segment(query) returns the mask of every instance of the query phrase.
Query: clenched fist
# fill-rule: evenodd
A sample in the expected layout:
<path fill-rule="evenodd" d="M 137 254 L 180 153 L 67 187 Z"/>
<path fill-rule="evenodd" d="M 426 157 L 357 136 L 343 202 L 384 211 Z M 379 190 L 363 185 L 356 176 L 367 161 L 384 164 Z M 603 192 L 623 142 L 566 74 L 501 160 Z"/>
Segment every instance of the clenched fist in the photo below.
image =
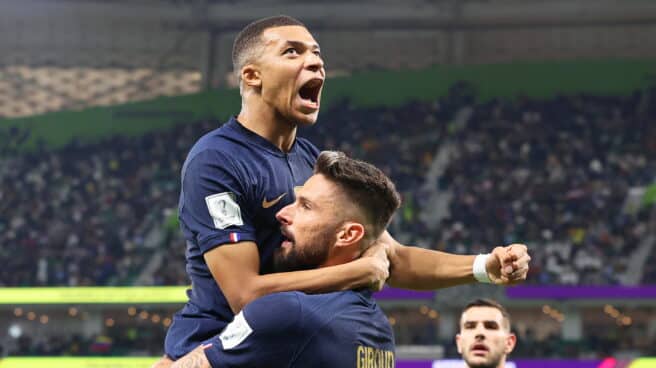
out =
<path fill-rule="evenodd" d="M 528 253 L 526 245 L 522 244 L 513 244 L 503 247 L 496 247 L 486 261 L 486 269 L 488 276 L 493 284 L 502 285 L 511 285 L 521 283 L 526 279 L 529 268 L 529 263 L 531 259 Z"/>

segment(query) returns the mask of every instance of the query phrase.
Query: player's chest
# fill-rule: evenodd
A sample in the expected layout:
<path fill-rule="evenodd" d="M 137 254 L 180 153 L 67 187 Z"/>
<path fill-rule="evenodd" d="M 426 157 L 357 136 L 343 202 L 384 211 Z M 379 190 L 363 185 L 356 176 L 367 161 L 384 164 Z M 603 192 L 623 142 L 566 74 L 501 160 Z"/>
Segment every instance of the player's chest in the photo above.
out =
<path fill-rule="evenodd" d="M 263 222 L 276 223 L 275 214 L 284 207 L 294 202 L 295 198 L 295 193 L 305 182 L 312 174 L 313 170 L 312 166 L 306 160 L 302 160 L 297 157 L 291 156 L 273 158 L 269 159 L 262 163 L 261 168 L 256 174 L 255 186 L 252 191 L 256 217 Z"/>

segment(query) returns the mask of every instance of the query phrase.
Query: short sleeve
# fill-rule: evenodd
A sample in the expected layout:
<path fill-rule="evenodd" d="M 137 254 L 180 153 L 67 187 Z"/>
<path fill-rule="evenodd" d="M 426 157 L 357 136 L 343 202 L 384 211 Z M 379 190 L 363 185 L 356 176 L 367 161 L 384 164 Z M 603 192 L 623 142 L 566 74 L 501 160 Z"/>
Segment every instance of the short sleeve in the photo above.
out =
<path fill-rule="evenodd" d="M 221 244 L 256 240 L 255 233 L 252 199 L 247 189 L 249 186 L 247 173 L 240 172 L 231 159 L 221 152 L 212 150 L 204 150 L 188 160 L 183 170 L 180 215 L 181 222 L 187 229 L 203 253 Z"/>
<path fill-rule="evenodd" d="M 234 320 L 217 336 L 205 343 L 212 343 L 211 347 L 204 351 L 212 367 L 230 368 L 235 367 L 284 367 L 288 366 L 300 344 L 301 337 L 300 328 L 300 321 L 301 307 L 297 294 L 292 292 L 269 295 L 256 300 L 245 307 L 243 311 L 236 315 Z"/>

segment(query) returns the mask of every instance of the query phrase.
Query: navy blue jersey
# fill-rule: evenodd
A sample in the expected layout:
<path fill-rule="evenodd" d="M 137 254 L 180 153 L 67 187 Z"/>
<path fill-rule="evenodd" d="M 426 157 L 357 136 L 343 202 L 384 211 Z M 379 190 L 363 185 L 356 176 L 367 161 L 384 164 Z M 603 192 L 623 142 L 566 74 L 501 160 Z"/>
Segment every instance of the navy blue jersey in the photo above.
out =
<path fill-rule="evenodd" d="M 364 367 L 393 368 L 395 363 L 393 331 L 386 317 L 372 298 L 370 291 L 342 291 L 330 293 L 310 295 L 300 292 L 275 293 L 256 300 L 245 307 L 221 334 L 205 342 L 212 345 L 204 351 L 213 368 L 246 367 L 313 367 L 348 368 Z"/>
<path fill-rule="evenodd" d="M 203 257 L 204 253 L 222 244 L 249 241 L 255 242 L 259 249 L 261 273 L 271 272 L 274 250 L 279 247 L 283 239 L 275 214 L 282 208 L 294 201 L 294 188 L 302 185 L 312 175 L 313 166 L 320 151 L 308 141 L 297 137 L 289 153 L 283 152 L 267 140 L 242 126 L 236 119 L 232 118 L 221 127 L 201 137 L 192 148 L 182 168 L 182 187 L 179 203 L 179 216 L 182 231 L 187 242 L 186 253 L 186 269 L 193 285 L 187 293 L 189 300 L 185 307 L 175 315 L 166 337 L 165 348 L 167 355 L 176 359 L 191 351 L 203 341 L 220 332 L 234 316 L 225 297 L 213 278 Z"/>

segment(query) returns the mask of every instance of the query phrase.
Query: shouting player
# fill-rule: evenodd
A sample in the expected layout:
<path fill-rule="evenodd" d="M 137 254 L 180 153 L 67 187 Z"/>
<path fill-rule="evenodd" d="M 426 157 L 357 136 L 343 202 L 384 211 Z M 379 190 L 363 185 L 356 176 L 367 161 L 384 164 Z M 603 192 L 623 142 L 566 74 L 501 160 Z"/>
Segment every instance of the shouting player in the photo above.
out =
<path fill-rule="evenodd" d="M 478 299 L 468 304 L 462 312 L 460 320 L 460 331 L 456 338 L 458 351 L 462 356 L 468 368 L 504 368 L 507 355 L 511 353 L 516 343 L 516 336 L 511 332 L 510 317 L 505 308 L 495 301 L 487 299 Z"/>
<path fill-rule="evenodd" d="M 259 20 L 248 25 L 237 35 L 233 49 L 233 66 L 239 78 L 242 104 L 240 113 L 221 127 L 201 137 L 191 150 L 183 166 L 179 211 L 181 227 L 187 242 L 186 256 L 188 273 L 192 282 L 188 303 L 174 317 L 165 341 L 166 357 L 161 360 L 162 364 L 178 359 L 221 331 L 246 304 L 260 297 L 276 292 L 298 290 L 312 293 L 345 290 L 374 285 L 379 288 L 386 279 L 393 286 L 417 289 L 434 289 L 478 281 L 509 284 L 525 280 L 530 259 L 523 244 L 495 248 L 490 254 L 474 256 L 456 255 L 401 245 L 385 231 L 370 251 L 374 256 L 360 258 L 348 263 L 316 269 L 273 274 L 273 253 L 285 242 L 293 241 L 284 237 L 277 225 L 275 213 L 295 200 L 295 191 L 310 177 L 319 150 L 306 140 L 296 137 L 298 126 L 315 124 L 319 111 L 325 71 L 319 45 L 301 22 L 286 16 L 277 16 Z"/>

